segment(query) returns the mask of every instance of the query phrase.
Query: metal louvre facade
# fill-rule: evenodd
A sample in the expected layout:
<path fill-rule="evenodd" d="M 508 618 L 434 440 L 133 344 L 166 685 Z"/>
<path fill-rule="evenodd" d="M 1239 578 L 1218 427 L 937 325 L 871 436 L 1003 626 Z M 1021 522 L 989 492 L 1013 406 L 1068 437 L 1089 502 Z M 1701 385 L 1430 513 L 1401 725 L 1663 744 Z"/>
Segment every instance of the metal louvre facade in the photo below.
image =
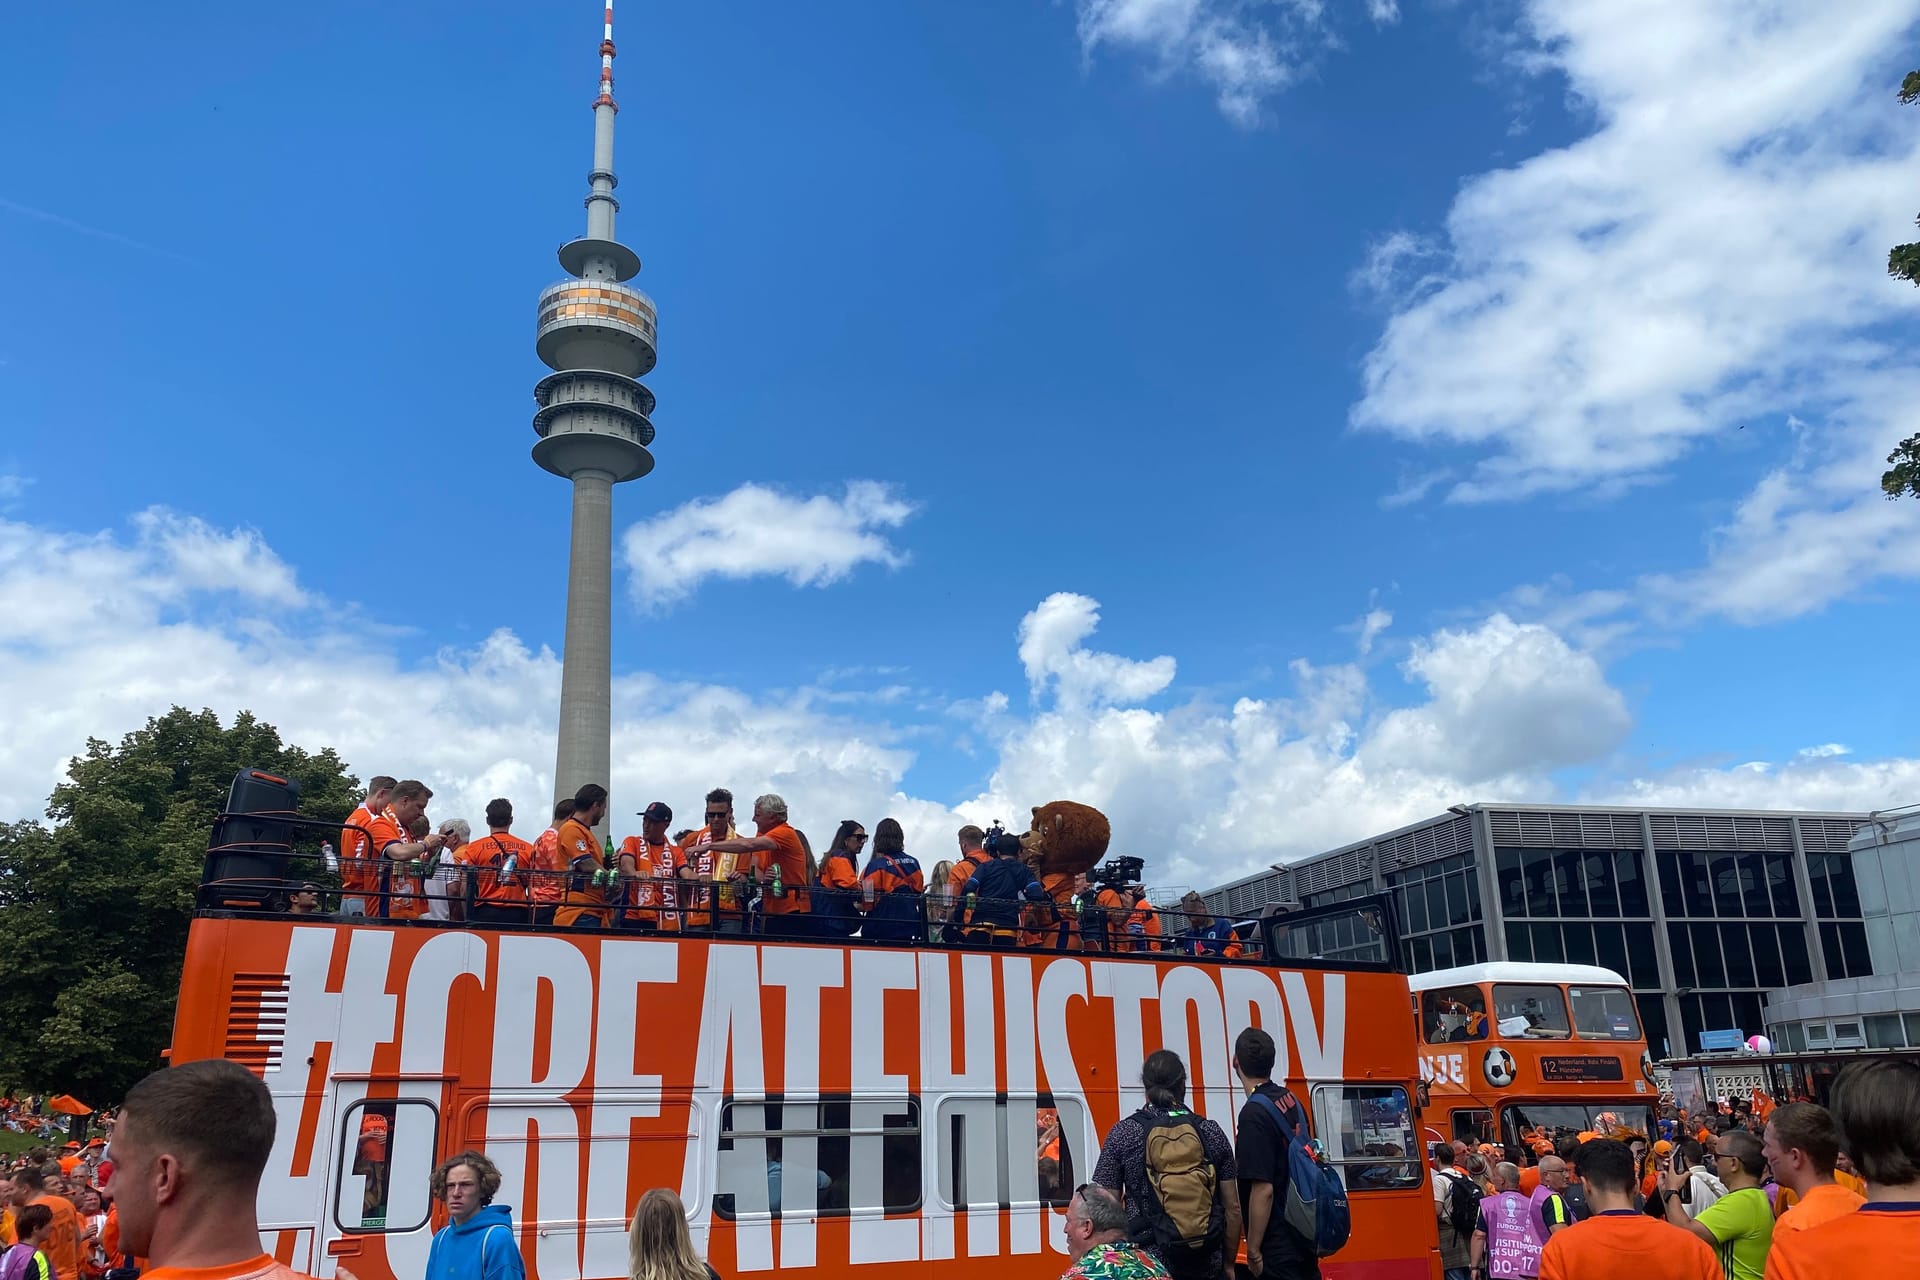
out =
<path fill-rule="evenodd" d="M 1391 894 L 1410 965 L 1416 972 L 1487 960 L 1602 964 L 1629 977 L 1654 1052 L 1675 1055 L 1696 1051 L 1703 1030 L 1763 1030 L 1762 994 L 1791 982 L 1856 976 L 1871 969 L 1848 845 L 1867 814 L 1635 809 L 1604 807 L 1474 805 L 1216 888 L 1204 895 L 1212 911 L 1234 918 L 1256 917 L 1275 903 L 1313 907 L 1364 894 Z"/>

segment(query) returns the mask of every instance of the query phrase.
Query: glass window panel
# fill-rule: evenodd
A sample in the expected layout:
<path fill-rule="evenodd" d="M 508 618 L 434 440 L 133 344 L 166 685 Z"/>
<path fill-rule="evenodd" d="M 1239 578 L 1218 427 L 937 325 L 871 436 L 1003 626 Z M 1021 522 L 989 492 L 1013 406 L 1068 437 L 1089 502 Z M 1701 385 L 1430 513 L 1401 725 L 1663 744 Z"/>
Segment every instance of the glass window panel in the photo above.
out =
<path fill-rule="evenodd" d="M 1564 963 L 1565 957 L 1559 925 L 1531 925 L 1533 936 L 1533 957 L 1536 962 L 1545 963 Z"/>
<path fill-rule="evenodd" d="M 1702 996 L 1696 993 L 1679 996 L 1681 1020 L 1681 1035 L 1679 1039 L 1678 1051 L 1684 1055 L 1700 1052 L 1700 1032 L 1707 1028 L 1703 1019 L 1701 1007 Z"/>
<path fill-rule="evenodd" d="M 1635 1000 L 1650 1050 L 1656 1058 L 1671 1056 L 1673 1052 L 1669 1037 L 1670 1033 L 1667 1025 L 1664 998 L 1658 993 L 1636 993 Z"/>
<path fill-rule="evenodd" d="M 921 1200 L 921 1140 L 918 1102 L 824 1099 L 817 1102 L 772 1103 L 744 1102 L 723 1105 L 716 1168 L 714 1211 L 720 1217 L 842 1215 L 857 1209 L 915 1212 Z M 995 1129 L 995 1117 L 1021 1101 L 968 1100 L 942 1105 L 940 1123 L 950 1129 L 943 1190 L 970 1193 L 976 1202 L 1001 1203 L 1009 1189 L 1008 1171 L 1001 1168 L 998 1152 L 1006 1149 Z M 1023 1183 L 1035 1173 L 1031 1166 L 1011 1179 L 1031 1201 Z M 1024 1102 L 1027 1124 L 1034 1124 L 1034 1103 L 1030 1096 Z M 965 1180 L 953 1184 L 948 1174 Z"/>
<path fill-rule="evenodd" d="M 1447 969 L 1463 962 L 1454 955 L 1451 933 L 1439 933 L 1432 936 L 1431 941 L 1433 952 L 1433 969 Z"/>
<path fill-rule="evenodd" d="M 1505 926 L 1508 960 L 1530 962 L 1534 960 L 1531 941 L 1530 927 L 1520 923 L 1509 922 Z"/>
<path fill-rule="evenodd" d="M 1751 918 L 1764 918 L 1771 914 L 1767 888 L 1767 879 L 1764 858 L 1758 853 L 1742 854 L 1738 861 L 1742 898 L 1746 915 Z"/>
<path fill-rule="evenodd" d="M 1848 976 L 1845 964 L 1845 960 L 1840 943 L 1838 925 L 1830 922 L 1821 922 L 1818 927 L 1822 952 L 1829 980 L 1842 978 Z"/>
<path fill-rule="evenodd" d="M 1719 988 L 1726 986 L 1726 974 L 1719 948 L 1716 927 L 1710 924 L 1688 925 L 1692 947 L 1697 985 L 1703 988 Z"/>
<path fill-rule="evenodd" d="M 1681 881 L 1682 877 L 1681 864 L 1682 855 L 1675 851 L 1659 851 L 1657 858 L 1664 912 L 1668 915 L 1677 917 L 1685 915 L 1685 906 L 1682 895 Z"/>
<path fill-rule="evenodd" d="M 1430 927 L 1425 907 L 1425 897 L 1418 887 L 1399 890 L 1402 900 L 1402 919 L 1407 930 L 1414 933 L 1424 932 Z"/>
<path fill-rule="evenodd" d="M 1445 888 L 1447 912 L 1447 924 L 1456 926 L 1467 923 L 1472 917 L 1469 912 L 1467 894 L 1467 875 L 1460 873 L 1450 873 L 1445 879 Z"/>
<path fill-rule="evenodd" d="M 1829 918 L 1834 914 L 1832 892 L 1826 876 L 1827 859 L 1825 854 L 1812 854 L 1807 857 L 1809 874 L 1816 915 L 1821 918 Z"/>
<path fill-rule="evenodd" d="M 1571 1034 L 1566 1003 L 1560 987 L 1542 984 L 1496 984 L 1493 989 L 1496 1023 L 1502 1035 L 1524 1035 L 1528 1037 L 1563 1038 Z"/>
<path fill-rule="evenodd" d="M 1525 914 L 1525 895 L 1522 877 L 1521 858 L 1519 851 L 1508 849 L 1499 849 L 1496 855 L 1496 879 L 1501 910 L 1505 916 L 1521 916 Z"/>
<path fill-rule="evenodd" d="M 1568 995 L 1576 1034 L 1582 1038 L 1595 1039 L 1636 1040 L 1641 1034 L 1631 993 L 1624 987 L 1569 986 Z"/>
<path fill-rule="evenodd" d="M 1805 1052 L 1806 1045 L 1803 1025 L 1798 1023 L 1789 1023 L 1783 1028 L 1784 1034 L 1784 1046 L 1790 1052 Z"/>
<path fill-rule="evenodd" d="M 1427 937 L 1413 939 L 1409 946 L 1412 963 L 1415 972 L 1428 972 L 1434 970 L 1432 945 Z"/>
<path fill-rule="evenodd" d="M 1481 988 L 1472 984 L 1454 987 L 1436 988 L 1420 993 L 1422 1026 L 1427 1043 L 1443 1043 L 1485 1039 L 1490 1035 L 1484 1019 L 1486 1004 Z M 1479 1015 L 1479 1027 L 1474 1026 L 1475 1015 Z"/>
<path fill-rule="evenodd" d="M 1777 916 L 1789 917 L 1800 915 L 1797 888 L 1793 873 L 1791 854 L 1765 854 L 1766 871 L 1773 910 Z"/>
<path fill-rule="evenodd" d="M 1630 977 L 1634 987 L 1658 989 L 1665 986 L 1659 970 L 1652 924 L 1635 923 L 1624 926 Z"/>
<path fill-rule="evenodd" d="M 1740 918 L 1744 909 L 1741 899 L 1738 862 L 1734 855 L 1720 854 L 1712 857 L 1710 864 L 1710 874 L 1713 891 L 1714 915 L 1720 918 Z"/>
<path fill-rule="evenodd" d="M 1828 864 L 1828 879 L 1832 888 L 1834 916 L 1844 918 L 1857 918 L 1862 914 L 1857 885 L 1850 855 L 1830 856 Z"/>
<path fill-rule="evenodd" d="M 1847 958 L 1847 977 L 1857 977 L 1872 974 L 1871 957 L 1864 924 L 1859 922 L 1840 924 L 1843 951 Z"/>
<path fill-rule="evenodd" d="M 1479 921 L 1484 919 L 1480 895 L 1479 878 L 1477 872 L 1469 869 L 1464 877 L 1469 911 L 1469 921 Z"/>
<path fill-rule="evenodd" d="M 1593 934 L 1593 926 L 1583 923 L 1573 923 L 1562 926 L 1567 963 L 1591 965 L 1598 963 Z"/>
<path fill-rule="evenodd" d="M 1564 850 L 1554 854 L 1555 883 L 1559 897 L 1560 914 L 1564 916 L 1587 916 L 1590 912 L 1584 879 L 1583 854 L 1578 850 Z"/>
<path fill-rule="evenodd" d="M 1865 1019 L 1868 1048 L 1888 1049 L 1905 1047 L 1899 1014 L 1885 1015 L 1868 1015 Z"/>
<path fill-rule="evenodd" d="M 1787 985 L 1795 985 L 1812 982 L 1812 973 L 1805 926 L 1800 923 L 1775 925 L 1776 932 Z"/>
<path fill-rule="evenodd" d="M 1638 850 L 1619 850 L 1613 855 L 1614 875 L 1621 915 L 1629 917 L 1643 917 L 1650 914 L 1647 888 L 1643 878 L 1641 854 Z"/>
<path fill-rule="evenodd" d="M 1587 852 L 1584 856 L 1587 886 L 1591 913 L 1596 916 L 1616 916 L 1620 913 L 1615 881 L 1612 854 L 1605 851 Z"/>
<path fill-rule="evenodd" d="M 1528 915 L 1539 917 L 1553 917 L 1559 913 L 1553 896 L 1552 875 L 1552 852 L 1546 850 L 1530 849 L 1523 852 L 1523 876 L 1527 897 Z"/>
<path fill-rule="evenodd" d="M 1447 926 L 1446 896 L 1444 886 L 1440 880 L 1428 880 L 1423 887 L 1429 929 L 1439 929 Z"/>
<path fill-rule="evenodd" d="M 1751 987 L 1757 984 L 1756 974 L 1748 942 L 1747 927 L 1741 924 L 1723 924 L 1718 927 L 1727 976 L 1727 985 L 1734 987 Z"/>
<path fill-rule="evenodd" d="M 1593 928 L 1596 953 L 1595 963 L 1615 971 L 1632 982 L 1632 975 L 1626 947 L 1624 926 L 1616 924 L 1595 924 Z"/>
<path fill-rule="evenodd" d="M 1786 985 L 1785 971 L 1773 926 L 1765 924 L 1746 925 L 1754 961 L 1756 983 L 1764 988 L 1773 989 Z"/>
<path fill-rule="evenodd" d="M 1667 927 L 1676 987 L 1694 987 L 1699 985 L 1692 957 L 1688 927 L 1680 923 L 1670 923 Z"/>
<path fill-rule="evenodd" d="M 1729 1026 L 1738 1028 L 1748 1035 L 1759 1033 L 1764 1025 L 1762 998 L 1757 992 L 1733 993 L 1730 1000 Z"/>
<path fill-rule="evenodd" d="M 1920 1013 L 1905 1013 L 1904 1018 L 1906 1039 L 1909 1045 L 1920 1047 Z"/>
<path fill-rule="evenodd" d="M 438 1111 L 429 1103 L 413 1100 L 355 1102 L 347 1111 L 342 1132 L 354 1137 L 342 1144 L 336 1182 L 334 1215 L 340 1228 L 353 1233 L 410 1232 L 427 1224 L 431 1209 L 428 1187 L 437 1148 Z"/>
<path fill-rule="evenodd" d="M 1465 957 L 1460 963 L 1484 963 L 1487 959 L 1485 936 L 1481 928 L 1469 928 L 1455 931 L 1455 957 Z"/>
<path fill-rule="evenodd" d="M 1682 871 L 1683 909 L 1680 914 L 1688 917 L 1711 918 L 1715 913 L 1712 895 L 1708 855 L 1695 851 L 1680 853 Z"/>
<path fill-rule="evenodd" d="M 1423 1186 L 1427 1178 L 1424 1161 L 1395 1159 L 1416 1152 L 1419 1144 L 1411 1102 L 1404 1087 L 1383 1085 L 1317 1085 L 1313 1090 L 1316 1133 L 1323 1135 L 1328 1159 L 1339 1170 L 1350 1193 L 1363 1193 L 1372 1190 Z"/>

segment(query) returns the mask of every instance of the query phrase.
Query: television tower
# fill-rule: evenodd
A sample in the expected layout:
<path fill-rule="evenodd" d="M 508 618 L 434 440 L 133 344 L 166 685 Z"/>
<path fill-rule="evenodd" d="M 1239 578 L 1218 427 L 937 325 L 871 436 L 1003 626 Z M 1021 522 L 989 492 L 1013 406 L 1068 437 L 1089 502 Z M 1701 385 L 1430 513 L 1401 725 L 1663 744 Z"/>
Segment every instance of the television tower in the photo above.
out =
<path fill-rule="evenodd" d="M 638 254 L 615 239 L 614 127 L 612 2 L 607 0 L 598 97 L 594 101 L 594 146 L 585 235 L 560 246 L 557 258 L 569 277 L 539 295 L 536 344 L 538 358 L 553 371 L 536 385 L 533 458 L 541 468 L 572 481 L 572 518 L 555 788 L 556 798 L 571 797 L 583 783 L 610 784 L 610 730 L 612 551 L 612 486 L 650 473 L 654 395 L 638 382 L 656 363 L 656 310 L 649 297 L 625 283 L 642 269 Z"/>

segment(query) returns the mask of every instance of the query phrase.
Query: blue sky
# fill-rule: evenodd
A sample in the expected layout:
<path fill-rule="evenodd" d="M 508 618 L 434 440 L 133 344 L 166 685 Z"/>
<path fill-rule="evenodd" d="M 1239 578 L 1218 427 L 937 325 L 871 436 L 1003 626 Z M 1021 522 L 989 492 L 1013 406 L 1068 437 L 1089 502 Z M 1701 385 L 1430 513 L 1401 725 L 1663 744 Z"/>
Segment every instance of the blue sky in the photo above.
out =
<path fill-rule="evenodd" d="M 1913 427 L 1916 292 L 1882 274 L 1920 203 L 1920 117 L 1892 93 L 1919 58 L 1916 0 L 1825 5 L 1124 0 L 958 5 L 640 5 L 617 13 L 621 231 L 660 310 L 656 472 L 617 491 L 616 792 L 690 811 L 706 785 L 783 790 L 807 829 L 896 813 L 935 857 L 958 817 L 1011 817 L 1056 796 L 1107 806 L 1122 846 L 1166 858 L 1167 875 L 1202 884 L 1479 798 L 1878 807 L 1920 801 L 1906 641 L 1919 623 L 1920 507 L 1878 497 L 1880 456 Z M 14 143 L 0 177 L 0 415 L 0 697 L 18 709 L 0 764 L 0 818 L 30 815 L 86 735 L 116 736 L 171 702 L 257 710 L 304 744 L 336 743 L 359 770 L 426 776 L 448 815 L 508 793 L 531 815 L 548 789 L 567 530 L 567 489 L 529 461 L 534 297 L 558 276 L 551 249 L 583 227 L 599 14 L 596 5 L 346 4 L 272 11 L 216 5 L 33 10 L 0 53 L 0 91 Z"/>

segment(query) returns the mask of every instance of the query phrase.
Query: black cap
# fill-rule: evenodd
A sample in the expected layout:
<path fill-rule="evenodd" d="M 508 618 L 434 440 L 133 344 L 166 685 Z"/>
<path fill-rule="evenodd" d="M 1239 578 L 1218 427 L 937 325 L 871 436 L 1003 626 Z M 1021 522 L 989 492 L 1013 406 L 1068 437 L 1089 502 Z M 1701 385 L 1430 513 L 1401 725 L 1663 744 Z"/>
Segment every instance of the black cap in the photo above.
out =
<path fill-rule="evenodd" d="M 645 820 L 651 822 L 671 822 L 673 817 L 673 811 L 666 803 L 657 801 L 649 804 L 639 815 Z"/>

